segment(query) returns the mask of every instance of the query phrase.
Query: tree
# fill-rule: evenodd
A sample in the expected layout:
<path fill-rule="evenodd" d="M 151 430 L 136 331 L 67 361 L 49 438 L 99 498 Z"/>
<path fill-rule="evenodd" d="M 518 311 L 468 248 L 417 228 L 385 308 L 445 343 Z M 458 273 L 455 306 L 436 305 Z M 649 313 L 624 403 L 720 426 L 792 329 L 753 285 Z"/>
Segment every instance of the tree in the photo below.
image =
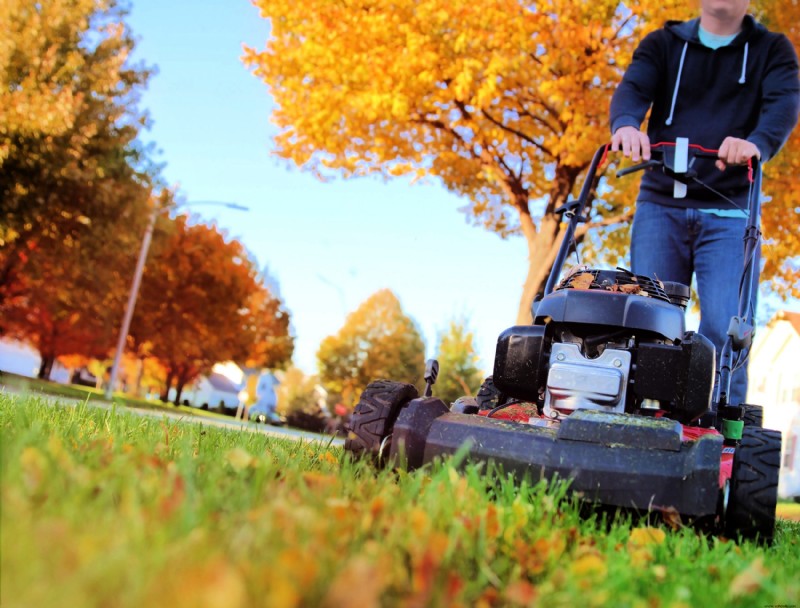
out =
<path fill-rule="evenodd" d="M 317 354 L 321 382 L 331 396 L 350 408 L 354 407 L 361 393 L 370 381 L 382 378 L 420 384 L 424 368 L 424 344 L 415 323 L 405 314 L 395 294 L 386 288 L 372 295 L 352 313 L 347 318 L 345 324 L 336 335 L 325 338 L 321 344 Z"/>
<path fill-rule="evenodd" d="M 437 352 L 437 357 L 440 364 L 440 371 L 434 391 L 435 395 L 450 404 L 460 397 L 466 395 L 474 395 L 480 387 L 484 377 L 482 371 L 477 367 L 478 357 L 475 350 L 473 333 L 468 329 L 464 320 L 450 320 L 447 331 L 440 334 Z"/>
<path fill-rule="evenodd" d="M 55 359 L 63 356 L 104 357 L 113 345 L 115 328 L 122 312 L 121 295 L 123 287 L 112 260 L 102 256 L 99 247 L 84 247 L 78 242 L 64 244 L 45 239 L 29 251 L 24 270 L 24 290 L 11 299 L 5 300 L 0 307 L 4 336 L 28 343 L 39 351 L 41 358 L 39 378 L 48 379 Z"/>
<path fill-rule="evenodd" d="M 277 408 L 280 413 L 287 415 L 296 412 L 303 412 L 311 414 L 316 414 L 320 412 L 320 404 L 321 392 L 318 388 L 319 384 L 319 377 L 306 375 L 300 368 L 290 367 L 282 374 L 281 382 L 276 391 L 278 402 Z"/>
<path fill-rule="evenodd" d="M 167 377 L 161 399 L 166 400 L 169 390 L 174 386 L 178 404 L 184 386 L 200 375 L 209 372 L 215 363 L 228 360 L 241 361 L 253 356 L 261 363 L 280 367 L 291 354 L 291 340 L 288 336 L 289 316 L 280 303 L 270 296 L 259 281 L 256 266 L 239 241 L 228 240 L 213 226 L 189 224 L 187 216 L 179 215 L 173 220 L 162 219 L 145 270 L 130 333 L 134 349 L 140 353 L 145 349 L 165 367 Z M 263 346 L 270 339 L 283 346 Z"/>
<path fill-rule="evenodd" d="M 762 249 L 762 258 L 765 262 L 762 275 L 776 292 L 800 299 L 800 235 L 796 229 L 797 217 L 800 212 L 800 187 L 798 183 L 800 176 L 800 129 L 796 128 L 781 153 L 772 161 L 766 164 L 764 170 L 764 192 L 772 197 L 772 201 L 763 208 L 762 229 L 769 246 Z M 753 6 L 760 20 L 772 29 L 785 33 L 792 42 L 796 51 L 800 56 L 800 3 L 783 0 L 765 0 Z"/>
<path fill-rule="evenodd" d="M 124 22 L 125 11 L 116 0 L 82 0 L 30 2 L 26 0 L 6 0 L 0 9 L 0 20 L 5 26 L 0 48 L 0 241 L 0 300 L 24 292 L 22 268 L 30 248 L 46 238 L 64 244 L 81 240 L 95 240 L 112 220 L 118 222 L 117 233 L 125 233 L 133 218 L 120 222 L 119 199 L 142 202 L 147 197 L 153 169 L 147 167 L 144 152 L 135 138 L 146 119 L 135 110 L 138 93 L 150 74 L 146 68 L 127 64 L 134 42 Z M 137 188 L 145 194 L 131 195 L 131 191 Z"/>
<path fill-rule="evenodd" d="M 635 41 L 665 15 L 681 14 L 674 1 L 639 0 L 626 6 L 614 1 L 583 3 L 570 0 L 489 0 L 477 3 L 466 0 L 372 0 L 365 3 L 314 1 L 302 5 L 281 0 L 256 0 L 256 4 L 271 23 L 271 36 L 264 51 L 246 50 L 245 61 L 268 86 L 277 105 L 273 118 L 281 131 L 276 138 L 278 154 L 320 174 L 434 176 L 452 191 L 468 199 L 471 220 L 503 236 L 521 232 L 528 244 L 528 267 L 517 322 L 530 321 L 530 306 L 552 263 L 563 231 L 554 210 L 564 203 L 601 142 L 609 140 L 607 112 L 610 94 L 628 63 Z M 630 201 L 622 201 L 594 222 L 612 226 L 631 217 Z M 582 226 L 580 236 L 594 224 Z"/>

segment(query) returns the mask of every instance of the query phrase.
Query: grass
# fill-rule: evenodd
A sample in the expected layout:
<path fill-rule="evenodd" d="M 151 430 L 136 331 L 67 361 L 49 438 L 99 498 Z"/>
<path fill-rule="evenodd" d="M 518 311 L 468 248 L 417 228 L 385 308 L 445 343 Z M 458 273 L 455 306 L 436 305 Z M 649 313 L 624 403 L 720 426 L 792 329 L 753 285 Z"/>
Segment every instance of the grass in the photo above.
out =
<path fill-rule="evenodd" d="M 700 537 L 690 529 L 672 531 L 623 520 L 608 525 L 598 517 L 579 518 L 577 506 L 564 497 L 564 488 L 493 481 L 475 467 L 459 472 L 446 462 L 411 474 L 377 470 L 363 463 L 351 463 L 338 448 L 132 415 L 121 410 L 53 406 L 41 398 L 0 395 L 2 482 L 0 605 L 32 607 L 148 606 L 237 608 L 247 606 L 516 606 L 520 605 L 668 607 L 798 605 L 800 597 L 800 523 L 780 520 L 773 548 Z"/>
<path fill-rule="evenodd" d="M 91 402 L 101 402 L 108 403 L 104 390 L 80 385 L 66 384 L 18 375 L 0 370 L 0 389 L 7 387 L 25 394 L 39 394 Z M 227 418 L 225 415 L 187 406 L 175 406 L 174 404 L 138 398 L 122 393 L 113 393 L 111 403 L 127 407 L 154 410 L 177 411 L 205 417 L 220 418 Z"/>

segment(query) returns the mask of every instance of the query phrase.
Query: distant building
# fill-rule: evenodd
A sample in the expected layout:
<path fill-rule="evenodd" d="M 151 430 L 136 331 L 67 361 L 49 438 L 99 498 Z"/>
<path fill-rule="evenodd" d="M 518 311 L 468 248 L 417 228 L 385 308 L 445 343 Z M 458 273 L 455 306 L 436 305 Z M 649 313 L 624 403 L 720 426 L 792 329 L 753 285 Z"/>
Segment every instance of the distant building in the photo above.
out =
<path fill-rule="evenodd" d="M 240 393 L 243 387 L 224 374 L 213 370 L 208 376 L 202 376 L 195 381 L 192 386 L 184 390 L 181 399 L 187 399 L 192 406 L 199 407 L 205 405 L 211 410 L 223 408 L 228 409 L 237 409 L 240 404 Z"/>
<path fill-rule="evenodd" d="M 750 355 L 748 403 L 764 406 L 764 427 L 781 431 L 783 435 L 783 447 L 781 479 L 779 490 L 782 496 L 800 496 L 800 439 L 797 434 L 800 420 L 800 312 L 779 311 L 765 327 L 758 329 Z"/>

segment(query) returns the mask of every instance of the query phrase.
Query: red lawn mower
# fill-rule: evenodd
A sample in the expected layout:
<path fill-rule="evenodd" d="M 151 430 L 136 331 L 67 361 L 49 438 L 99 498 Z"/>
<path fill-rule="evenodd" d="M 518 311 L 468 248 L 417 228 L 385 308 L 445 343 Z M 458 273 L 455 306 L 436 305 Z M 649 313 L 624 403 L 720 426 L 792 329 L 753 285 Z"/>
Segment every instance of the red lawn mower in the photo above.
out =
<path fill-rule="evenodd" d="M 425 374 L 427 388 L 421 398 L 414 385 L 381 379 L 366 387 L 352 417 L 344 449 L 353 454 L 414 469 L 439 458 L 466 450 L 467 462 L 490 461 L 516 476 L 537 479 L 569 479 L 570 490 L 591 503 L 643 513 L 672 513 L 732 538 L 773 541 L 781 444 L 780 432 L 761 428 L 761 407 L 728 402 L 732 371 L 746 361 L 753 335 L 752 303 L 759 241 L 761 169 L 755 160 L 750 167 L 749 215 L 745 233 L 745 262 L 740 284 L 738 315 L 731 319 L 727 339 L 717 363 L 714 346 L 703 335 L 685 330 L 685 309 L 690 296 L 689 286 L 636 275 L 624 269 L 609 270 L 578 267 L 558 278 L 574 243 L 575 230 L 589 204 L 597 174 L 608 150 L 607 144 L 596 151 L 578 199 L 557 210 L 566 222 L 566 233 L 541 298 L 532 305 L 533 324 L 510 327 L 498 337 L 493 373 L 475 397 L 463 397 L 451 405 L 431 395 L 439 364 L 429 360 Z M 653 159 L 618 171 L 617 177 L 641 170 L 660 170 L 675 180 L 675 196 L 681 196 L 690 181 L 701 183 L 693 166 L 698 158 L 717 158 L 717 154 L 681 139 L 674 144 L 653 145 Z"/>

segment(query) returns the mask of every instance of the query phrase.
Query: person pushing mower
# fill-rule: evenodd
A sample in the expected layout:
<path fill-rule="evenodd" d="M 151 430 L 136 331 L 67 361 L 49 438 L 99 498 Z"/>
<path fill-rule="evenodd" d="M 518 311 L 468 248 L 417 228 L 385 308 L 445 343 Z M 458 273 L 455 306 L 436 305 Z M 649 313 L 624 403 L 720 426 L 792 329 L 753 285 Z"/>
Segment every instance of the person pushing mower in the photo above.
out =
<path fill-rule="evenodd" d="M 631 262 L 634 273 L 687 284 L 696 276 L 701 318 L 698 332 L 713 341 L 718 357 L 728 336 L 730 319 L 737 314 L 739 284 L 729 278 L 738 276 L 744 264 L 742 238 L 745 228 L 749 184 L 747 163 L 756 158 L 763 163 L 776 155 L 797 123 L 800 92 L 797 55 L 785 35 L 771 32 L 748 14 L 749 0 L 702 0 L 700 17 L 686 22 L 671 21 L 644 38 L 634 53 L 632 62 L 612 98 L 610 109 L 612 148 L 635 160 L 650 160 L 651 145 L 687 137 L 709 148 L 718 149 L 717 169 L 702 167 L 715 161 L 697 158 L 697 173 L 704 176 L 705 185 L 689 184 L 683 197 L 676 198 L 672 180 L 661 171 L 647 171 L 643 176 L 632 227 Z M 732 405 L 745 403 L 747 390 L 746 360 L 732 374 L 730 394 L 724 400 Z M 639 129 L 651 109 L 646 132 Z M 757 286 L 758 264 L 752 277 Z"/>

